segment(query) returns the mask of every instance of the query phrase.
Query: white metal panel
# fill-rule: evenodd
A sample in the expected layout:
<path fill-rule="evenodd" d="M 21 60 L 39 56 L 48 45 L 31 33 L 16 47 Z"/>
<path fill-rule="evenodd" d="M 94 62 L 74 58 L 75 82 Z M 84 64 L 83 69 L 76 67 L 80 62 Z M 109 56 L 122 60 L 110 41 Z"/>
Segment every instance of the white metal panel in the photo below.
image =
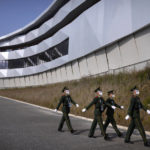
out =
<path fill-rule="evenodd" d="M 56 45 L 60 43 L 68 38 L 69 38 L 68 35 L 60 31 L 58 32 L 51 38 L 52 40 L 51 47 Z M 49 44 L 48 42 L 47 44 Z"/>
<path fill-rule="evenodd" d="M 9 54 L 9 52 L 1 52 L 1 54 L 5 61 L 6 59 L 7 61 Z"/>
<path fill-rule="evenodd" d="M 17 38 L 15 38 L 11 40 L 9 45 L 15 45 L 20 43 L 21 41 Z"/>
<path fill-rule="evenodd" d="M 10 42 L 6 41 L 7 42 L 3 41 L 5 42 L 0 43 L 0 46 L 9 46 L 10 44 Z"/>
<path fill-rule="evenodd" d="M 57 24 L 62 20 L 66 17 L 64 16 L 68 16 L 66 15 L 78 6 L 86 0 L 76 0 L 76 2 L 73 1 L 75 0 L 71 0 L 61 8 L 59 10 L 53 18 L 54 19 L 53 22 L 53 26 Z"/>
<path fill-rule="evenodd" d="M 137 30 L 143 26 L 144 27 L 145 25 L 150 23 L 150 15 L 149 17 L 150 11 L 149 7 L 150 5 L 150 1 L 148 0 L 130 0 L 131 9 L 132 25 L 132 30 Z"/>
<path fill-rule="evenodd" d="M 35 35 L 32 31 L 28 33 L 25 35 L 25 42 L 27 42 L 34 39 L 35 38 L 37 37 Z"/>
<path fill-rule="evenodd" d="M 16 71 L 16 69 L 9 69 L 11 70 L 7 71 L 7 75 L 8 77 L 11 76 L 19 76 L 19 72 Z"/>
<path fill-rule="evenodd" d="M 24 43 L 25 39 L 25 35 L 23 35 L 18 37 L 17 37 L 20 42 L 20 43 Z"/>
<path fill-rule="evenodd" d="M 49 20 L 39 27 L 41 28 L 38 29 L 39 35 L 39 36 L 47 32 L 52 26 L 53 18 Z"/>
<path fill-rule="evenodd" d="M 13 51 L 8 53 L 8 57 L 7 59 L 3 59 L 3 60 L 7 60 L 8 59 L 8 60 L 11 59 L 16 59 L 21 57 L 14 51 Z M 2 52 L 5 53 L 7 52 Z"/>
<path fill-rule="evenodd" d="M 69 13 L 67 12 L 61 9 L 63 9 L 62 7 L 57 14 L 53 17 L 53 26 L 57 25 L 57 24 Z"/>
<path fill-rule="evenodd" d="M 42 41 L 39 45 L 38 43 L 38 48 L 40 52 L 44 51 L 48 49 L 49 45 L 47 44 L 43 41 L 43 43 Z"/>
<path fill-rule="evenodd" d="M 1 54 L 4 52 L 0 52 L 0 60 L 5 60 L 4 56 Z"/>
<path fill-rule="evenodd" d="M 25 51 L 24 50 L 26 49 L 21 49 L 23 50 L 20 50 L 16 51 L 18 50 L 14 51 L 16 53 L 17 59 L 25 57 L 24 53 Z M 15 59 L 10 57 L 9 57 L 9 59 Z M 8 52 L 11 54 L 13 52 Z M 32 56 L 32 51 L 31 54 Z"/>
<path fill-rule="evenodd" d="M 33 52 L 31 47 L 27 47 L 29 48 L 25 48 L 24 50 L 25 51 L 21 53 L 23 53 L 23 57 L 26 57 L 34 55 L 34 50 Z"/>
<path fill-rule="evenodd" d="M 84 2 L 86 1 L 84 0 L 74 0 L 76 1 L 72 0 L 71 1 L 71 6 L 70 6 L 72 11 L 74 9 L 83 3 Z"/>
<path fill-rule="evenodd" d="M 9 71 L 5 69 L 1 69 L 3 70 L 0 70 L 0 77 L 2 78 L 6 78 L 7 76 L 7 72 Z"/>

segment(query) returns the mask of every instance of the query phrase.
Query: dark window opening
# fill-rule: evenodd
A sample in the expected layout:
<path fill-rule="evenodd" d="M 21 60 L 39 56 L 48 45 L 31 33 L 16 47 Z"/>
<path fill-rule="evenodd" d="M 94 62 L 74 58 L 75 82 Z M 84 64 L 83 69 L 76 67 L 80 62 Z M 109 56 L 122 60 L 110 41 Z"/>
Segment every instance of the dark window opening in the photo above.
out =
<path fill-rule="evenodd" d="M 19 59 L 15 59 L 11 60 L 0 61 L 0 69 L 11 69 L 20 68 L 24 68 L 32 66 L 34 66 L 47 62 L 49 62 L 58 58 L 64 56 L 68 54 L 68 51 L 69 39 L 67 39 L 57 45 L 41 53 L 37 54 L 33 56 L 28 57 Z"/>

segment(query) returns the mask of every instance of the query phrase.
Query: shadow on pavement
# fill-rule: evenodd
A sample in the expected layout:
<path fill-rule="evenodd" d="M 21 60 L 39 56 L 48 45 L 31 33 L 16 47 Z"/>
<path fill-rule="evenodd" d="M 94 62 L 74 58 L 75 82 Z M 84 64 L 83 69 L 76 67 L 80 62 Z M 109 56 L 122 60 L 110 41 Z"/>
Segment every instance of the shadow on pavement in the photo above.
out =
<path fill-rule="evenodd" d="M 75 135 L 79 135 L 83 133 L 88 131 L 89 133 L 89 129 L 86 129 L 82 130 L 75 130 L 77 131 L 73 134 Z"/>

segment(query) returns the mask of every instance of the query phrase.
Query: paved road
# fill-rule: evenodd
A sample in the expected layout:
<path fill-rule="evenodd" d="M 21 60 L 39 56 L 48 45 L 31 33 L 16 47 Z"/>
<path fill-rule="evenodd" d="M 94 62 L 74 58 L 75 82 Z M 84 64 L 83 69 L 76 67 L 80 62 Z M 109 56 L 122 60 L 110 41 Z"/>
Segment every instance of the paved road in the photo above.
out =
<path fill-rule="evenodd" d="M 123 138 L 118 138 L 110 126 L 108 131 L 111 138 L 111 141 L 104 141 L 100 135 L 100 131 L 97 127 L 96 134 L 97 138 L 91 139 L 87 137 L 91 123 L 90 121 L 86 121 L 84 120 L 71 117 L 71 120 L 73 125 L 77 131 L 75 135 L 71 135 L 67 130 L 66 125 L 64 128 L 65 132 L 61 133 L 57 131 L 57 127 L 61 117 L 61 114 L 55 113 L 51 111 L 43 109 L 40 109 L 30 105 L 24 104 L 11 100 L 0 98 L 0 150 L 96 150 L 101 148 L 104 150 L 109 150 L 113 148 L 115 150 L 128 150 L 132 149 L 133 150 L 150 149 L 150 148 L 145 148 L 142 141 L 140 136 L 135 134 L 132 138 L 135 144 L 124 144 Z"/>

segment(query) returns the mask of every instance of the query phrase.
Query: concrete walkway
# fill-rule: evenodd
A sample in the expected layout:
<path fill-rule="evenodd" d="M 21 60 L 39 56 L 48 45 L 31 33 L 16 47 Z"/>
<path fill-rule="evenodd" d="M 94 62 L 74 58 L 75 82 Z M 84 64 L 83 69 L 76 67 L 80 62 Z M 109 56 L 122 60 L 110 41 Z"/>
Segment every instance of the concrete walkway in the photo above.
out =
<path fill-rule="evenodd" d="M 92 139 L 87 136 L 91 125 L 91 121 L 81 119 L 73 117 L 71 117 L 72 125 L 76 131 L 75 135 L 70 134 L 67 129 L 65 124 L 63 133 L 57 132 L 57 127 L 59 122 L 61 118 L 61 114 L 48 110 L 35 107 L 31 105 L 25 104 L 5 98 L 0 98 L 0 150 L 95 150 L 99 149 L 108 150 L 114 149 L 115 150 L 133 150 L 150 149 L 143 146 L 143 143 L 139 134 L 135 132 L 135 133 L 132 137 L 132 141 L 134 141 L 134 144 L 124 144 L 124 138 L 118 138 L 115 133 L 113 129 L 109 126 L 108 132 L 110 137 L 110 141 L 106 141 L 101 137 L 100 132 L 98 126 L 95 135 L 98 138 Z M 125 134 L 126 130 L 121 130 Z"/>

